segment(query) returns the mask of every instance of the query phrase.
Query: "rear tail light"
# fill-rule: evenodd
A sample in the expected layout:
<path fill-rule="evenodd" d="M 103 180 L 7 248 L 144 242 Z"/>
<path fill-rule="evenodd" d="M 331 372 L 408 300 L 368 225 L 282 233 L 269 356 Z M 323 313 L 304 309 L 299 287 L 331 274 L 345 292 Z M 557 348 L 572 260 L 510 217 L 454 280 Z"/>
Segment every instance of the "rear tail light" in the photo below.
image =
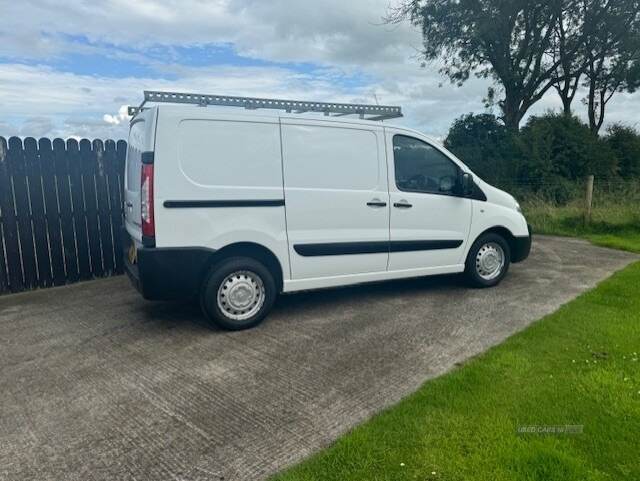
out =
<path fill-rule="evenodd" d="M 155 237 L 155 231 L 153 195 L 153 177 L 154 168 L 153 164 L 142 164 L 141 185 L 140 198 L 141 196 L 141 213 L 142 235 L 145 237 Z"/>

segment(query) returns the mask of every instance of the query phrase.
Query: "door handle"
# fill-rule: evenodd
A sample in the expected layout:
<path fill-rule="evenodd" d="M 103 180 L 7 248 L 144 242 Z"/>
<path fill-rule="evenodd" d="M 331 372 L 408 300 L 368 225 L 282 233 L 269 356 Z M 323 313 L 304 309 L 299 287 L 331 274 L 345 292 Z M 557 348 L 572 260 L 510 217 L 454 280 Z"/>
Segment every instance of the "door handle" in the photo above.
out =
<path fill-rule="evenodd" d="M 394 207 L 399 208 L 407 209 L 412 207 L 412 204 L 411 204 L 404 200 L 402 200 L 402 201 L 394 203 Z"/>
<path fill-rule="evenodd" d="M 370 207 L 384 207 L 388 204 L 387 203 L 378 199 L 374 199 L 370 201 L 365 204 Z"/>

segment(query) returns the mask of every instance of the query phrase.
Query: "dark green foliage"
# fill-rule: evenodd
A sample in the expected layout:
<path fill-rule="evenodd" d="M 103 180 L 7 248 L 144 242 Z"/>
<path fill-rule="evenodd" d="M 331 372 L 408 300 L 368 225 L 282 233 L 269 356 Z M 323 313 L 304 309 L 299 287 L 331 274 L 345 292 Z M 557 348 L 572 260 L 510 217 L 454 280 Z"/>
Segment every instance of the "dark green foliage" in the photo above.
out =
<path fill-rule="evenodd" d="M 609 177 L 616 174 L 617 162 L 615 156 L 606 143 L 590 131 L 589 127 L 577 118 L 554 114 L 548 114 L 538 117 L 531 117 L 519 135 L 519 142 L 526 171 L 520 173 L 521 178 L 531 181 L 538 181 L 542 179 L 559 178 L 574 180 L 579 179 L 591 174 L 601 177 Z"/>
<path fill-rule="evenodd" d="M 461 159 L 479 176 L 489 182 L 495 182 L 501 179 L 507 179 L 514 178 L 517 173 L 517 158 L 514 154 L 513 138 L 502 123 L 492 114 L 467 114 L 454 121 L 445 140 L 445 146 Z"/>
<path fill-rule="evenodd" d="M 518 130 L 520 121 L 531 105 L 535 104 L 556 82 L 555 75 L 559 62 L 550 58 L 547 53 L 551 48 L 554 28 L 561 13 L 562 0 L 552 0 L 533 2 L 526 0 L 445 1 L 441 0 L 406 0 L 398 10 L 398 18 L 410 18 L 413 24 L 421 29 L 423 36 L 423 56 L 426 61 L 438 60 L 442 66 L 441 71 L 454 83 L 461 85 L 472 75 L 495 79 L 503 96 L 498 102 L 507 129 L 513 132 Z"/>
<path fill-rule="evenodd" d="M 444 142 L 445 146 L 466 163 L 479 177 L 492 184 L 505 189 L 520 198 L 524 198 L 532 194 L 558 205 L 564 205 L 584 193 L 583 179 L 589 175 L 594 175 L 598 181 L 613 181 L 640 178 L 640 135 L 631 128 L 619 126 L 610 127 L 608 137 L 600 138 L 590 130 L 588 125 L 576 117 L 552 113 L 530 118 L 525 126 L 516 134 L 509 131 L 493 114 L 468 114 L 454 121 Z"/>
<path fill-rule="evenodd" d="M 492 79 L 496 84 L 489 89 L 485 102 L 497 104 L 501 111 L 501 118 L 509 131 L 516 132 L 528 110 L 554 86 L 562 99 L 565 114 L 570 115 L 572 102 L 582 83 L 588 90 L 586 102 L 591 131 L 597 133 L 604 121 L 606 106 L 616 92 L 632 91 L 640 85 L 640 0 L 400 0 L 388 20 L 398 22 L 407 18 L 422 31 L 423 43 L 422 56 L 426 62 L 437 62 L 441 72 L 453 83 L 461 85 L 472 76 Z"/>
<path fill-rule="evenodd" d="M 584 25 L 585 36 L 586 66 L 585 72 L 586 78 L 584 85 L 588 90 L 586 101 L 590 128 L 594 132 L 598 132 L 604 122 L 606 107 L 616 92 L 633 91 L 640 81 L 638 62 L 640 54 L 640 0 L 610 0 L 605 2 L 598 0 L 588 0 Z"/>
<path fill-rule="evenodd" d="M 604 140 L 616 157 L 618 162 L 618 169 L 619 175 L 623 178 L 640 177 L 640 136 L 634 129 L 620 125 L 614 125 L 608 129 L 608 133 Z"/>

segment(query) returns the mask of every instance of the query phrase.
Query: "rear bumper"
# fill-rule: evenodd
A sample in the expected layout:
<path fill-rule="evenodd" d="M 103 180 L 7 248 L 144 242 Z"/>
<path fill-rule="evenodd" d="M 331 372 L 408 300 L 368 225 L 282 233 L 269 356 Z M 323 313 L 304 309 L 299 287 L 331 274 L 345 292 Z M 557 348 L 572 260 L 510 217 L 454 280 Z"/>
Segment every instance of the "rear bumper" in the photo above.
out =
<path fill-rule="evenodd" d="M 152 300 L 168 300 L 189 299 L 197 296 L 215 251 L 203 248 L 161 248 L 139 247 L 137 251 L 137 262 L 133 265 L 126 254 L 124 260 L 125 270 L 132 283 L 145 299 Z"/>
<path fill-rule="evenodd" d="M 532 242 L 532 238 L 531 227 L 532 226 L 528 225 L 528 229 L 529 235 L 527 236 L 514 237 L 513 246 L 512 244 L 511 261 L 514 263 L 520 262 L 526 259 L 529 255 L 531 248 Z"/>

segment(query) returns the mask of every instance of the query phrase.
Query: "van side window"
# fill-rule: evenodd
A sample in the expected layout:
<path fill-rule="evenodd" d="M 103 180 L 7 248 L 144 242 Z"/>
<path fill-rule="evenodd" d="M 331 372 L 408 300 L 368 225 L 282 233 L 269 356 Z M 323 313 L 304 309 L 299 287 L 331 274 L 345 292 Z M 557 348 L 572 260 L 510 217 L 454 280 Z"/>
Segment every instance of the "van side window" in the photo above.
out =
<path fill-rule="evenodd" d="M 396 187 L 402 191 L 419 192 L 441 194 L 455 194 L 457 186 L 459 173 L 459 167 L 438 150 L 430 145 L 418 139 L 402 135 L 394 135 L 393 141 Z"/>

